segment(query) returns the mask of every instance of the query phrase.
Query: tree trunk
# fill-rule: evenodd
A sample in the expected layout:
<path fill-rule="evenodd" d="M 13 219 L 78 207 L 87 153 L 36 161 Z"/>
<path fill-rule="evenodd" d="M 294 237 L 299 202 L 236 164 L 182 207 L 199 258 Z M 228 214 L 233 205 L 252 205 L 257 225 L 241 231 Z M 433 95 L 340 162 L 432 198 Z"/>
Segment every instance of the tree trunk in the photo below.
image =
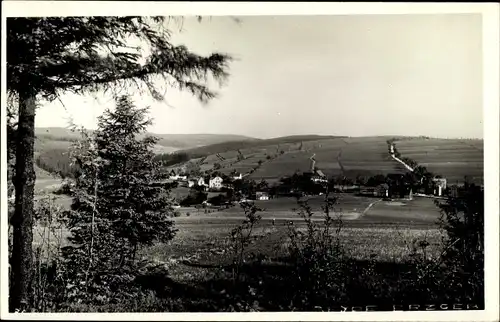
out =
<path fill-rule="evenodd" d="M 34 131 L 35 113 L 35 95 L 29 91 L 29 87 L 27 85 L 28 91 L 19 93 L 19 113 L 18 132 L 16 152 L 15 190 L 15 211 L 12 219 L 13 235 L 12 264 L 13 278 L 11 285 L 10 304 L 10 312 L 17 309 L 24 310 L 29 304 L 29 299 L 31 276 L 33 261 L 32 245 L 33 235 L 34 191 L 35 175 L 33 163 L 34 155 L 34 143 L 35 135 Z"/>

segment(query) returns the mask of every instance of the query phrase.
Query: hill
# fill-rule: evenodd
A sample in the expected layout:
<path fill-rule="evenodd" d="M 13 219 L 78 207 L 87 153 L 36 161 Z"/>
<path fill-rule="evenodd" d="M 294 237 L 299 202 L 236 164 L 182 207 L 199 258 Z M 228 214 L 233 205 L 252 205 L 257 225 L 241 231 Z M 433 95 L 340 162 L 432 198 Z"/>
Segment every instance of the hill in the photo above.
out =
<path fill-rule="evenodd" d="M 150 135 L 156 136 L 159 140 L 157 144 L 173 151 L 181 149 L 187 149 L 231 141 L 252 141 L 257 139 L 241 135 L 223 134 L 165 134 L 147 133 Z M 79 133 L 73 132 L 69 129 L 63 128 L 52 127 L 50 128 L 35 128 L 35 136 L 41 141 L 45 141 L 70 142 L 80 138 Z M 60 145 L 64 145 L 64 143 L 60 143 Z"/>
<path fill-rule="evenodd" d="M 182 150 L 184 152 L 194 157 L 205 157 L 213 154 L 252 148 L 276 146 L 279 150 L 279 146 L 285 147 L 291 144 L 297 144 L 301 142 L 315 141 L 338 138 L 345 138 L 338 136 L 302 135 L 296 135 L 294 136 L 289 136 L 266 139 L 243 140 L 228 142 L 224 142 L 217 144 L 208 145 L 201 147 Z"/>
<path fill-rule="evenodd" d="M 68 150 L 73 142 L 81 138 L 80 134 L 69 129 L 65 128 L 52 127 L 50 128 L 35 128 L 35 158 L 37 164 L 50 172 L 54 172 L 56 168 L 57 170 L 67 174 L 69 163 Z M 154 148 L 155 154 L 161 154 L 170 153 L 182 149 L 198 148 L 205 145 L 222 144 L 232 141 L 237 141 L 240 143 L 258 141 L 258 139 L 239 135 L 223 134 L 163 134 L 147 133 L 150 135 L 155 136 L 159 139 Z"/>
<path fill-rule="evenodd" d="M 271 182 L 276 181 L 283 176 L 290 175 L 297 171 L 308 171 L 311 167 L 310 157 L 314 156 L 316 167 L 320 169 L 328 176 L 335 176 L 342 175 L 353 180 L 358 176 L 371 176 L 379 174 L 385 175 L 391 173 L 403 173 L 407 171 L 401 164 L 391 158 L 388 152 L 387 140 L 392 136 L 362 137 L 334 137 L 307 136 L 303 137 L 290 137 L 248 142 L 233 142 L 213 145 L 183 151 L 193 158 L 191 162 L 201 162 L 201 171 L 213 170 L 215 165 L 221 167 L 220 172 L 228 174 L 234 171 L 246 174 L 250 179 L 259 180 L 264 179 Z M 483 157 L 482 140 L 435 139 L 420 137 L 399 138 L 396 143 L 401 154 L 416 161 L 420 164 L 425 165 L 431 172 L 444 176 L 452 183 L 463 182 L 464 177 L 468 176 L 471 181 L 481 185 L 483 181 Z M 170 166 L 176 170 L 181 164 Z"/>
<path fill-rule="evenodd" d="M 308 171 L 311 166 L 310 158 L 314 155 L 316 166 L 328 176 L 342 175 L 354 180 L 358 176 L 372 176 L 377 174 L 402 173 L 407 171 L 404 167 L 389 156 L 387 142 L 393 136 L 361 137 L 353 137 L 306 135 L 291 136 L 268 139 L 258 139 L 235 135 L 190 134 L 184 135 L 152 134 L 161 138 L 154 150 L 158 155 L 176 151 L 185 154 L 185 159 L 199 163 L 202 171 L 211 171 L 217 166 L 222 173 L 240 172 L 255 180 L 265 179 L 272 182 L 298 171 Z M 444 176 L 451 183 L 463 182 L 465 177 L 477 184 L 483 184 L 483 140 L 467 140 L 418 137 L 397 137 L 396 144 L 401 156 L 415 160 L 419 164 L 425 166 L 432 172 Z M 35 148 L 37 156 L 43 155 L 47 164 L 60 168 L 62 163 L 67 163 L 66 152 L 72 141 L 79 139 L 79 134 L 63 128 L 37 128 Z M 184 162 L 169 166 L 169 169 L 178 169 Z M 43 167 L 47 169 L 54 167 Z"/>
<path fill-rule="evenodd" d="M 483 184 L 483 165 L 484 153 L 483 140 L 477 139 L 462 140 L 456 139 L 417 139 L 408 138 L 404 139 L 398 139 L 395 143 L 402 157 L 407 157 L 415 161 L 420 165 L 427 167 L 433 173 L 439 174 L 448 179 L 449 184 L 453 184 L 463 182 L 466 175 L 473 183 Z"/>

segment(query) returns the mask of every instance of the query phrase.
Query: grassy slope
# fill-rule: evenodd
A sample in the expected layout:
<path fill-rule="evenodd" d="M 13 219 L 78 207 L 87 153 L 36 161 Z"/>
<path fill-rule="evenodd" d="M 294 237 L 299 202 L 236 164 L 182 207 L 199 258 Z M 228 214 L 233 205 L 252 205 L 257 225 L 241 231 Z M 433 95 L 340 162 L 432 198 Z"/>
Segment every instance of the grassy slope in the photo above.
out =
<path fill-rule="evenodd" d="M 214 163 L 220 163 L 223 167 L 222 172 L 228 173 L 234 170 L 245 173 L 257 168 L 249 177 L 256 180 L 265 179 L 271 181 L 298 171 L 308 171 L 310 164 L 309 158 L 315 153 L 316 166 L 329 176 L 344 174 L 352 179 L 361 174 L 368 176 L 376 174 L 398 173 L 406 171 L 388 156 L 386 141 L 390 136 L 352 138 L 310 135 L 283 137 L 263 140 L 234 135 L 219 135 L 195 134 L 193 135 L 156 135 L 161 139 L 154 148 L 156 153 L 168 153 L 180 150 L 191 153 L 195 156 L 207 156 L 201 170 L 212 170 Z M 399 152 L 404 156 L 413 159 L 433 172 L 445 176 L 451 184 L 463 180 L 464 176 L 468 176 L 476 183 L 482 184 L 483 180 L 483 140 L 473 140 L 408 138 L 400 138 L 396 143 Z M 64 128 L 36 128 L 37 139 L 35 145 L 36 152 L 69 147 L 72 140 L 78 139 L 79 135 Z M 237 161 L 237 150 L 241 151 L 246 159 L 242 161 Z M 215 154 L 219 153 L 225 160 L 221 161 Z M 298 149 L 302 141 L 302 150 Z M 259 160 L 264 163 L 259 167 Z M 280 151 L 285 152 L 281 156 Z"/>
<path fill-rule="evenodd" d="M 397 149 L 403 157 L 407 157 L 414 160 L 421 165 L 425 166 L 432 172 L 444 176 L 451 185 L 463 181 L 465 176 L 469 176 L 475 184 L 483 184 L 483 161 L 484 155 L 483 140 L 433 139 L 414 139 L 412 140 L 400 140 L 396 142 Z"/>
<path fill-rule="evenodd" d="M 240 149 L 246 160 L 237 161 L 237 152 L 233 150 L 220 153 L 226 160 L 221 162 L 215 154 L 209 155 L 205 160 L 201 170 L 208 170 L 213 168 L 214 163 L 220 163 L 223 167 L 222 172 L 228 173 L 234 170 L 240 172 L 247 173 L 254 168 L 258 168 L 249 177 L 256 180 L 264 179 L 273 181 L 286 175 L 290 175 L 297 171 L 308 171 L 310 167 L 310 157 L 315 153 L 316 164 L 325 174 L 330 176 L 343 174 L 354 179 L 358 174 L 365 175 L 371 175 L 379 173 L 397 173 L 405 171 L 399 164 L 391 159 L 387 152 L 386 138 L 368 138 L 356 139 L 324 137 L 320 139 L 313 139 L 308 141 L 300 140 L 294 142 L 290 140 L 280 144 L 276 142 L 263 141 L 258 145 L 254 143 L 249 147 Z M 215 146 L 206 147 L 206 151 L 216 151 Z M 258 164 L 259 160 L 263 162 L 259 168 Z M 341 165 L 338 161 L 340 152 Z M 302 149 L 300 149 L 300 142 L 302 142 Z M 344 168 L 343 173 L 341 163 Z"/>
<path fill-rule="evenodd" d="M 279 145 L 281 149 L 286 149 L 287 146 L 291 144 L 297 144 L 301 142 L 315 141 L 334 138 L 333 136 L 307 135 L 298 135 L 296 136 L 290 136 L 268 139 L 255 139 L 249 142 L 248 140 L 244 141 L 224 142 L 217 144 L 204 146 L 202 147 L 184 150 L 193 155 L 206 156 L 217 153 L 221 153 L 245 149 L 274 146 L 275 150 Z"/>
<path fill-rule="evenodd" d="M 257 168 L 249 177 L 256 180 L 265 179 L 269 181 L 275 181 L 281 177 L 292 174 L 296 171 L 307 171 L 310 166 L 310 157 L 315 153 L 316 166 L 329 176 L 334 176 L 343 174 L 352 179 L 359 175 L 371 176 L 376 174 L 403 173 L 407 170 L 389 157 L 386 141 L 390 136 L 349 138 L 315 137 L 292 137 L 251 142 L 232 142 L 191 149 L 185 151 L 200 155 L 208 155 L 201 168 L 205 170 L 213 169 L 214 163 L 219 163 L 223 166 L 222 173 L 228 173 L 234 170 L 245 173 Z M 440 139 L 410 138 L 406 140 L 397 142 L 398 151 L 404 156 L 414 159 L 421 164 L 426 166 L 437 174 L 441 174 L 452 182 L 463 179 L 466 175 L 471 177 L 476 183 L 481 183 L 483 176 L 483 155 L 482 140 L 461 141 L 449 139 Z M 241 151 L 246 159 L 242 161 L 237 161 L 237 148 Z M 219 153 L 226 160 L 222 161 L 215 154 Z M 262 166 L 258 166 L 259 160 L 263 161 Z M 298 149 L 302 141 L 302 150 Z M 267 160 L 268 155 L 272 160 Z"/>

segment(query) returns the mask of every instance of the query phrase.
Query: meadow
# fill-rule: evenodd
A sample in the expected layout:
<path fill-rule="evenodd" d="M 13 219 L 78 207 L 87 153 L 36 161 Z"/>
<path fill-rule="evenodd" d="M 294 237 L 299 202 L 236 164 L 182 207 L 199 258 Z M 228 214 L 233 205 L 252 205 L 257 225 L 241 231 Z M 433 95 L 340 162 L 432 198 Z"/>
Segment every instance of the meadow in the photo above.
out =
<path fill-rule="evenodd" d="M 447 179 L 450 184 L 462 183 L 466 175 L 470 181 L 476 184 L 483 185 L 483 167 L 484 151 L 483 140 L 464 140 L 430 139 L 419 139 L 417 140 L 400 140 L 396 141 L 396 146 L 402 157 L 407 157 L 426 167 L 432 172 L 440 175 Z"/>
<path fill-rule="evenodd" d="M 337 138 L 331 139 L 327 138 L 319 140 L 268 146 L 240 150 L 247 159 L 237 162 L 220 162 L 217 157 L 210 155 L 204 162 L 201 170 L 208 170 L 213 169 L 213 163 L 220 163 L 223 167 L 223 174 L 233 171 L 248 173 L 253 169 L 257 169 L 249 175 L 249 178 L 258 181 L 263 179 L 275 181 L 284 176 L 290 175 L 297 171 L 302 172 L 310 170 L 311 162 L 310 158 L 314 155 L 316 162 L 316 167 L 320 169 L 328 176 L 336 176 L 343 175 L 353 181 L 358 175 L 369 176 L 380 174 L 385 175 L 389 173 L 403 173 L 407 171 L 402 165 L 392 159 L 388 153 L 387 137 L 370 137 L 366 138 Z M 262 163 L 259 167 L 259 159 Z"/>
<path fill-rule="evenodd" d="M 335 195 L 338 201 L 331 211 L 331 216 L 343 222 L 342 238 L 343 242 L 355 258 L 364 258 L 378 252 L 383 255 L 382 260 L 389 258 L 400 260 L 406 246 L 412 239 L 426 235 L 433 239 L 439 234 L 437 222 L 440 216 L 440 212 L 431 199 L 423 198 L 394 202 L 384 201 L 375 198 L 363 197 L 345 193 Z M 177 210 L 179 214 L 172 218 L 180 232 L 169 245 L 155 245 L 151 249 L 178 249 L 180 253 L 186 256 L 197 256 L 205 250 L 204 242 L 217 244 L 226 242 L 231 230 L 242 223 L 246 215 L 240 206 L 236 205 L 227 209 L 213 207 L 207 208 L 183 207 Z M 264 201 L 255 201 L 255 205 L 262 210 L 258 212 L 261 218 L 254 233 L 262 237 L 254 246 L 254 251 L 261 251 L 268 256 L 283 244 L 288 225 L 293 222 L 294 227 L 303 227 L 306 223 L 298 213 L 300 209 L 296 199 L 283 197 Z M 306 198 L 313 213 L 312 220 L 321 226 L 324 219 L 324 198 L 320 196 Z M 64 209 L 69 209 L 71 197 L 53 195 L 54 205 Z M 41 225 L 35 231 L 35 237 L 40 238 L 44 229 Z M 41 244 L 40 240 L 35 239 L 36 244 Z M 67 236 L 68 232 L 64 231 L 63 235 Z"/>
<path fill-rule="evenodd" d="M 408 172 L 401 164 L 393 160 L 388 153 L 387 140 L 392 137 L 386 136 L 378 137 L 342 138 L 323 138 L 319 140 L 301 141 L 297 142 L 240 149 L 246 160 L 237 161 L 237 151 L 226 151 L 219 154 L 227 160 L 222 161 L 214 154 L 208 156 L 202 166 L 202 170 L 212 170 L 215 163 L 219 163 L 222 167 L 221 172 L 228 174 L 233 171 L 248 173 L 255 169 L 248 177 L 257 181 L 262 179 L 276 181 L 283 176 L 290 175 L 297 171 L 301 172 L 310 170 L 310 156 L 315 156 L 316 166 L 328 176 L 334 176 L 343 175 L 354 180 L 358 175 L 365 176 L 372 176 L 378 174 L 386 175 L 390 173 L 403 173 Z M 397 142 L 397 147 L 402 156 L 412 159 L 424 166 L 434 173 L 447 178 L 450 183 L 461 183 L 467 175 L 473 183 L 482 184 L 483 172 L 483 155 L 482 140 L 470 140 L 466 141 L 447 139 L 408 138 Z M 259 167 L 259 159 L 262 163 Z"/>

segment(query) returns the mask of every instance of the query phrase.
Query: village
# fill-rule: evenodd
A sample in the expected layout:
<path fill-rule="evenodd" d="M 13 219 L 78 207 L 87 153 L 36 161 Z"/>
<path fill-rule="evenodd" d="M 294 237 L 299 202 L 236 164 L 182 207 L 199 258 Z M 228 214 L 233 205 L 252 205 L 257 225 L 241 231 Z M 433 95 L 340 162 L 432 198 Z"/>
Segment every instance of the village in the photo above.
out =
<path fill-rule="evenodd" d="M 422 177 L 416 180 L 412 167 L 405 165 L 409 170 L 407 174 L 397 173 L 389 173 L 384 176 L 380 174 L 367 178 L 358 178 L 353 181 L 341 176 L 328 178 L 316 165 L 314 154 L 311 158 L 309 171 L 297 172 L 292 175 L 280 178 L 279 182 L 270 185 L 264 178 L 258 182 L 248 178 L 248 174 L 244 174 L 233 171 L 228 175 L 224 174 L 217 170 L 207 171 L 203 174 L 194 175 L 187 170 L 185 166 L 176 170 L 170 169 L 168 182 L 173 183 L 175 187 L 188 188 L 197 196 L 193 198 L 192 194 L 183 200 L 176 200 L 177 208 L 181 205 L 192 206 L 198 204 L 205 206 L 226 206 L 237 202 L 241 203 L 256 200 L 263 201 L 283 197 L 302 197 L 323 195 L 327 192 L 348 193 L 366 197 L 381 198 L 387 200 L 393 200 L 398 199 L 411 200 L 416 196 L 423 197 L 442 198 L 446 195 L 456 194 L 456 186 L 448 187 L 446 179 L 436 175 L 425 182 L 426 178 Z M 390 155 L 396 159 L 393 149 Z"/>

